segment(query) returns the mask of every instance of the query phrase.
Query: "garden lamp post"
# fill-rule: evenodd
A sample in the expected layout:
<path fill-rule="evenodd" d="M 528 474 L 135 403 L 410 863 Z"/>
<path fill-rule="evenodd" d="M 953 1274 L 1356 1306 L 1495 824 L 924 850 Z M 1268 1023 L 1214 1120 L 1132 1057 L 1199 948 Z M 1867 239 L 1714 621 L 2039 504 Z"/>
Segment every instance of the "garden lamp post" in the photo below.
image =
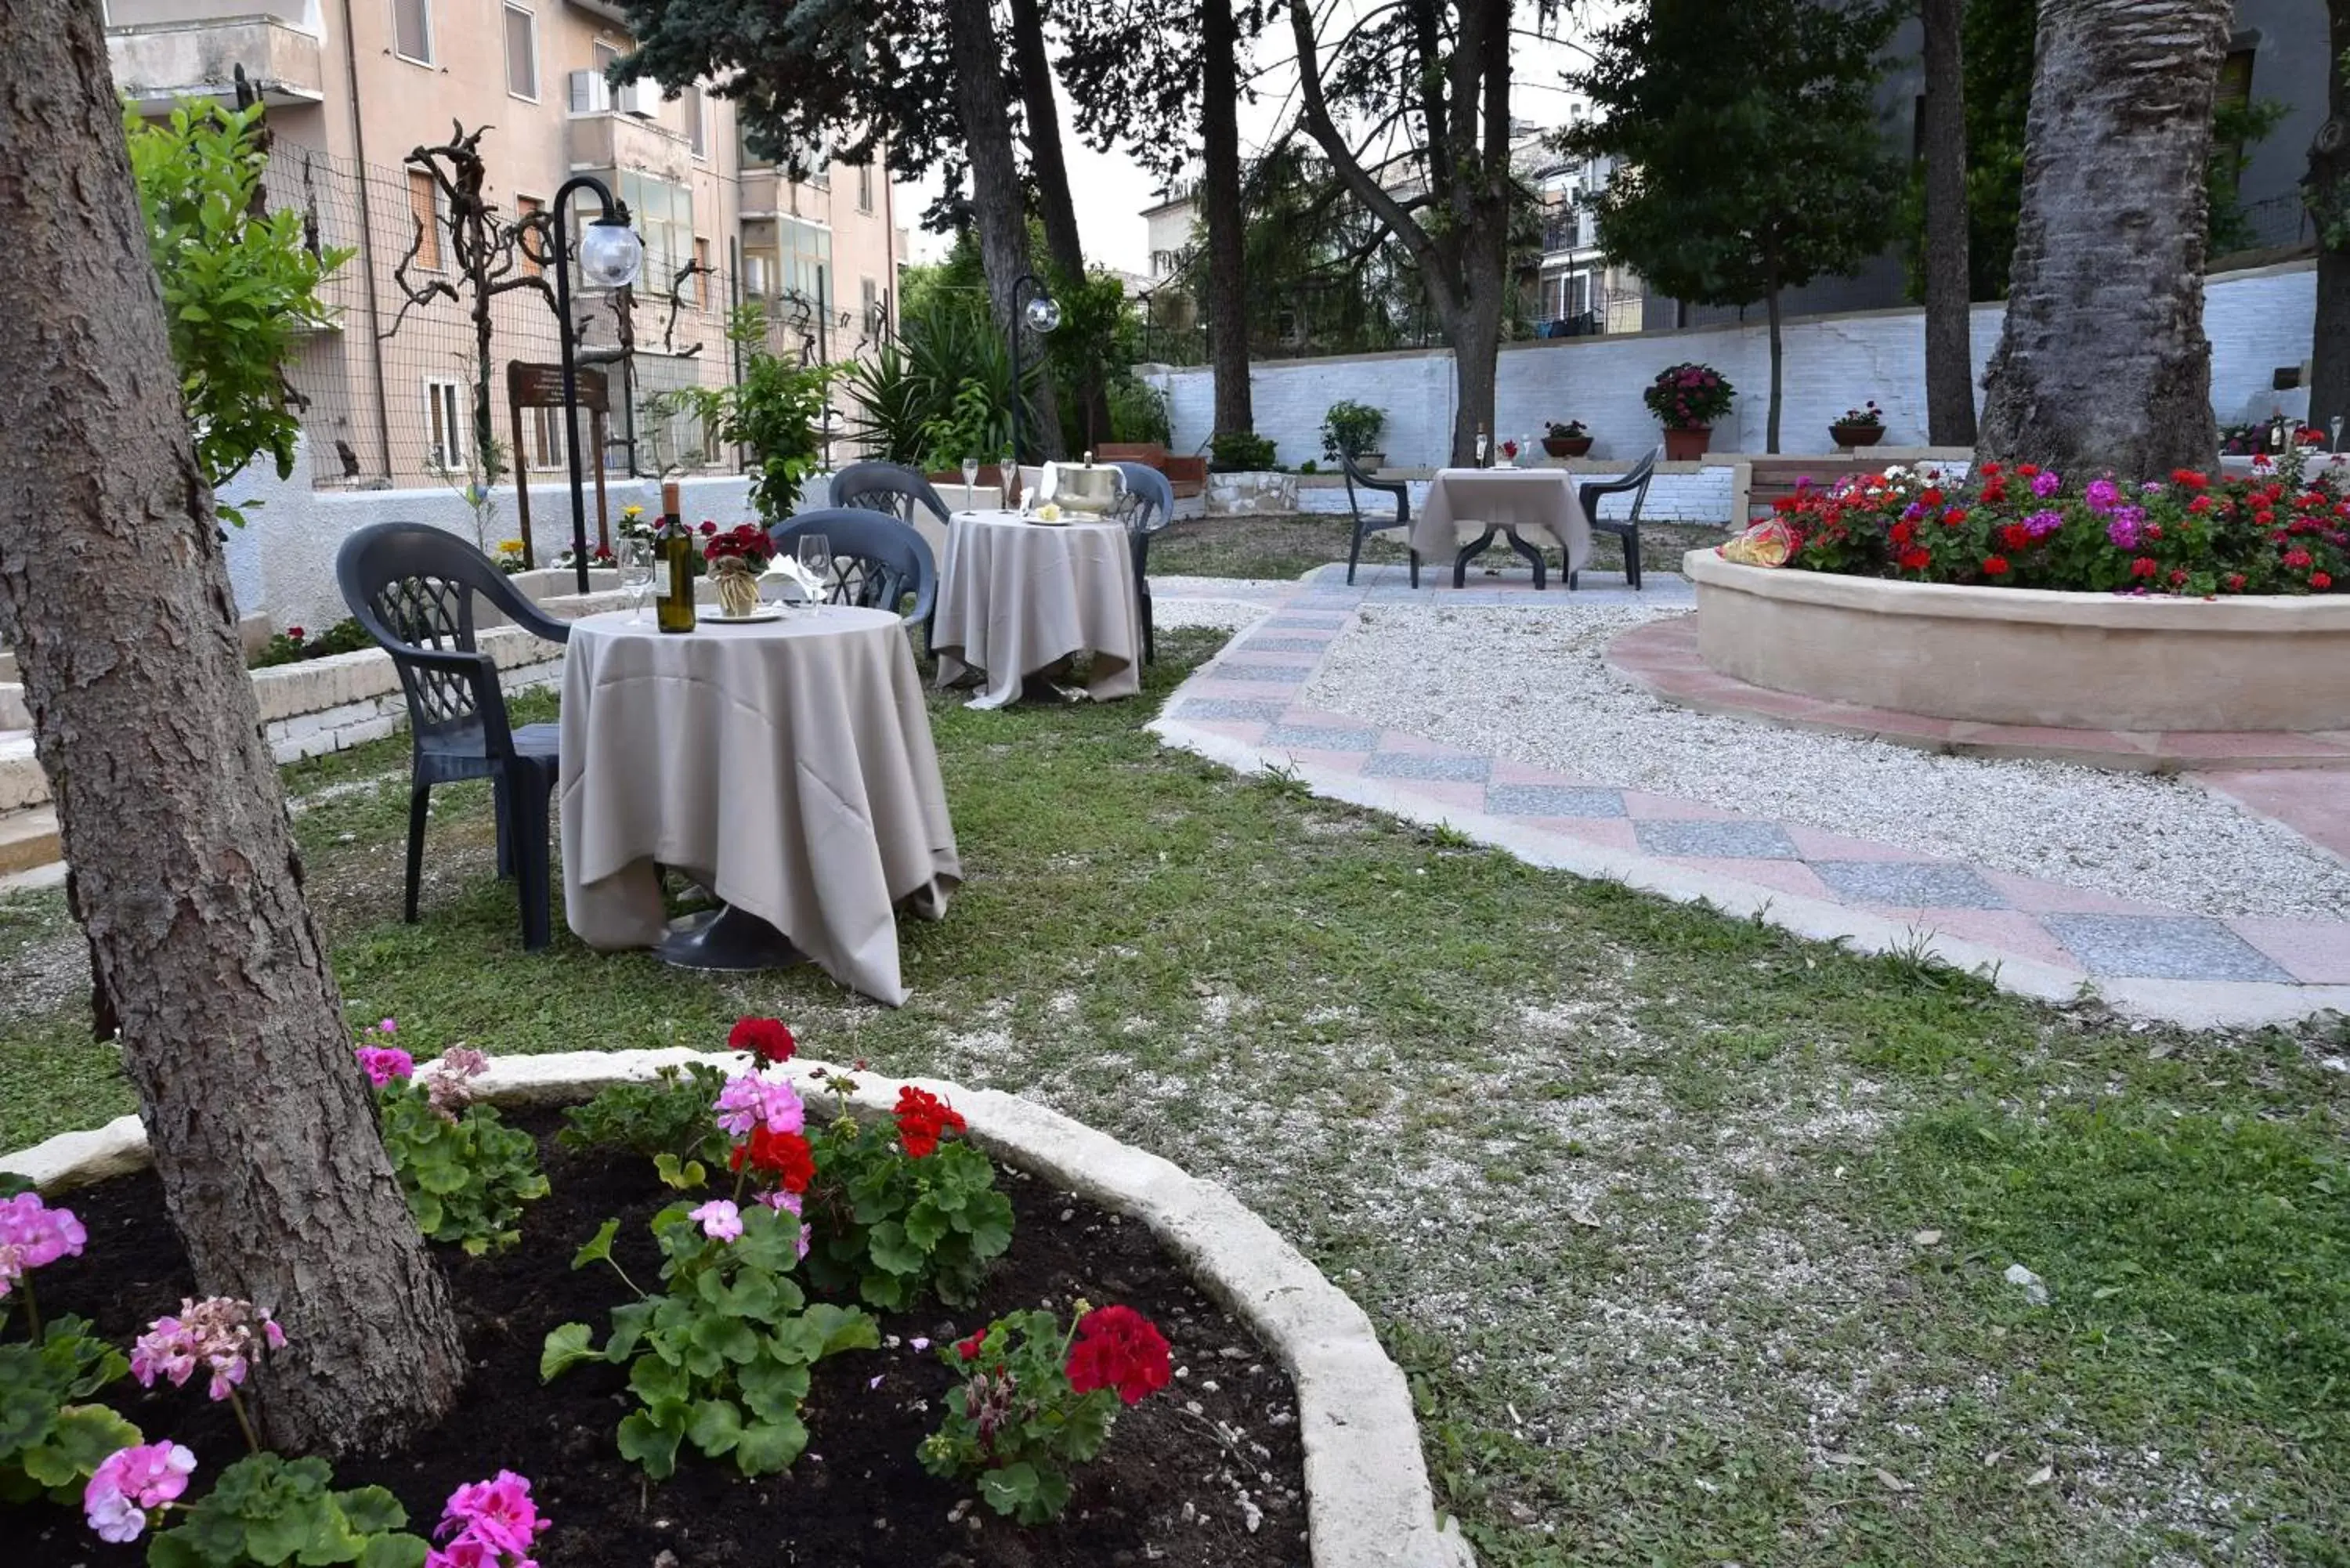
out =
<path fill-rule="evenodd" d="M 1010 410 L 1013 466 L 1016 472 L 1020 461 L 1022 414 L 1024 402 L 1023 383 L 1022 333 L 1023 324 L 1041 336 L 1050 334 L 1062 323 L 1061 308 L 1046 291 L 1043 281 L 1032 273 L 1024 273 L 1014 282 L 1012 296 L 1012 317 L 1009 334 L 1011 362 Z M 1030 293 L 1024 307 L 1023 293 Z"/>
<path fill-rule="evenodd" d="M 581 190 L 591 191 L 601 202 L 600 213 L 583 232 L 578 242 L 577 262 L 584 284 L 607 290 L 629 286 L 640 275 L 644 246 L 630 228 L 626 204 L 617 201 L 603 182 L 589 174 L 572 177 L 557 192 L 551 206 L 550 259 L 554 271 L 563 388 L 577 591 L 584 596 L 590 591 L 577 401 L 577 372 L 574 327 L 570 309 L 570 244 L 566 231 L 570 197 Z"/>

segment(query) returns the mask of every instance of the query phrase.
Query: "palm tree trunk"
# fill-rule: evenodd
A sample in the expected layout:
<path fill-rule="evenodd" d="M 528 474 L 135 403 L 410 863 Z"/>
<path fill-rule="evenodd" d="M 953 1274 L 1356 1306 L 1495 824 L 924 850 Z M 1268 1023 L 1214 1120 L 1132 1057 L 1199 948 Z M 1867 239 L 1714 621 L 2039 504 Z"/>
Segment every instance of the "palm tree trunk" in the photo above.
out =
<path fill-rule="evenodd" d="M 1979 457 L 2035 461 L 2060 470 L 2143 477 L 2213 463 L 2218 440 L 2210 402 L 2210 346 L 2201 325 L 2208 218 L 2206 180 L 2216 78 L 2231 23 L 2230 0 L 2043 0 L 2027 136 L 2023 196 L 2004 331 L 1988 372 Z"/>
<path fill-rule="evenodd" d="M 139 1096 L 167 1210 L 185 1245 L 199 1292 L 247 1298 L 275 1313 L 289 1341 L 255 1374 L 262 1431 L 274 1447 L 329 1453 L 397 1447 L 452 1406 L 465 1370 L 452 1307 L 386 1158 L 319 932 L 304 900 L 276 767 L 261 741 L 211 494 L 197 467 L 131 178 L 97 7 L 82 0 L 13 0 L 0 10 L 0 50 L 16 79 L 43 87 L 0 97 L 1 229 L 0 290 L 12 313 L 0 342 L 0 476 L 12 503 L 0 510 L 0 633 L 16 652 L 97 978 L 119 1012 L 124 1065 Z"/>
<path fill-rule="evenodd" d="M 1937 445 L 1972 446 L 1976 438 L 1976 415 L 1971 362 L 1969 236 L 1961 30 L 1963 0 L 1923 0 L 1925 99 L 1922 110 L 1925 174 L 1926 229 L 1924 272 L 1925 351 L 1929 441 Z"/>
<path fill-rule="evenodd" d="M 1253 431 L 1248 330 L 1250 314 L 1245 253 L 1245 230 L 1237 121 L 1238 84 L 1238 34 L 1231 0 L 1201 0 L 1202 92 L 1202 206 L 1208 234 L 1207 306 L 1216 434 Z"/>

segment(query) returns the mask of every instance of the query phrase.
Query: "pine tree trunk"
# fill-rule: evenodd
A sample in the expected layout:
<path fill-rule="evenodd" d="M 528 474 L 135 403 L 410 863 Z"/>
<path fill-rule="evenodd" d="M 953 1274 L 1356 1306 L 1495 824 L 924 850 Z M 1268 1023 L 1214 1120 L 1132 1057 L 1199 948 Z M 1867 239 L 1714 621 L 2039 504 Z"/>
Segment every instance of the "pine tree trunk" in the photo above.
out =
<path fill-rule="evenodd" d="M 2318 243 L 2310 423 L 2330 432 L 2332 418 L 2350 416 L 2350 75 L 2345 75 L 2344 55 L 2350 47 L 2350 0 L 2329 0 L 2328 121 L 2310 151 L 2303 191 L 2315 224 Z"/>
<path fill-rule="evenodd" d="M 1925 97 L 1922 109 L 1925 174 L 1926 231 L 1924 266 L 1925 354 L 1929 441 L 1935 445 L 1972 446 L 1977 435 L 1971 358 L 1969 234 L 1961 31 L 1963 0 L 1923 0 Z"/>
<path fill-rule="evenodd" d="M 1213 385 L 1213 431 L 1242 433 L 1253 431 L 1244 217 L 1238 127 L 1238 35 L 1231 0 L 1201 0 L 1202 92 L 1201 113 L 1203 213 L 1208 232 L 1207 313 Z"/>
<path fill-rule="evenodd" d="M 2028 460 L 2084 475 L 2109 468 L 2126 477 L 2148 477 L 2179 467 L 2210 468 L 2218 446 L 2202 311 L 2208 218 L 2206 180 L 2216 78 L 2230 25 L 2230 0 L 2048 0 L 2043 5 L 2025 155 L 2023 196 L 2004 330 L 1988 373 L 1978 453 L 1983 459 Z"/>
<path fill-rule="evenodd" d="M 1040 0 L 1014 0 L 1011 8 L 1016 68 L 1022 88 L 1032 176 L 1035 184 L 1047 252 L 1055 271 L 1071 285 L 1083 285 L 1087 277 L 1083 244 L 1075 213 L 1063 152 L 1054 81 L 1043 33 Z M 1108 402 L 1097 356 L 1083 356 L 1077 378 L 1083 444 L 1087 449 L 1111 439 Z"/>
<path fill-rule="evenodd" d="M 0 510 L 0 631 L 16 652 L 95 968 L 120 1012 L 124 1062 L 140 1097 L 169 1212 L 185 1242 L 200 1291 L 252 1299 L 277 1314 L 290 1343 L 255 1374 L 258 1411 L 273 1446 L 332 1453 L 396 1446 L 451 1407 L 464 1371 L 453 1310 L 385 1158 L 318 930 L 306 908 L 276 766 L 261 741 L 210 494 L 197 472 L 136 202 L 97 7 L 82 0 L 14 0 L 0 11 L 0 49 L 14 85 L 0 100 L 0 292 L 14 314 L 0 339 L 0 471 L 11 501 Z"/>
<path fill-rule="evenodd" d="M 1024 197 L 1014 154 L 1001 57 L 996 46 L 989 0 L 948 0 L 944 17 L 950 30 L 958 110 L 964 134 L 982 258 L 996 317 L 1007 334 L 1022 330 L 1014 316 L 1015 281 L 1031 267 Z M 1046 457 L 1059 457 L 1063 451 L 1056 401 L 1049 375 L 1039 375 L 1022 427 L 1032 447 Z M 1045 348 L 1030 335 L 1023 338 L 1020 358 L 1024 368 L 1037 365 Z"/>
<path fill-rule="evenodd" d="M 1781 449 L 1783 352 L 1782 298 L 1775 282 L 1766 294 L 1766 308 L 1770 369 L 1766 430 L 1766 453 L 1777 454 Z"/>

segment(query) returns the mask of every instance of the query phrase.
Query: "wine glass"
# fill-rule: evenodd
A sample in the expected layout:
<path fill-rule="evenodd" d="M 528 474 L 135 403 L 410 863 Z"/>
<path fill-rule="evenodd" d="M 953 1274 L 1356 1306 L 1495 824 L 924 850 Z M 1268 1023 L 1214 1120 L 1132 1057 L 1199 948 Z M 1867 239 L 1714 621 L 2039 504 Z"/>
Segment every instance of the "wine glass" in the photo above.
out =
<path fill-rule="evenodd" d="M 652 549 L 648 542 L 640 539 L 622 539 L 619 554 L 619 569 L 621 584 L 628 592 L 631 607 L 631 624 L 639 624 L 644 618 L 644 598 L 654 578 L 655 566 Z"/>
<path fill-rule="evenodd" d="M 981 465 L 977 457 L 966 456 L 962 460 L 961 466 L 966 493 L 965 505 L 975 508 L 976 503 L 975 492 L 978 474 Z"/>
<path fill-rule="evenodd" d="M 820 533 L 803 534 L 797 541 L 796 558 L 801 569 L 817 587 L 807 589 L 808 602 L 812 607 L 824 601 L 823 586 L 829 581 L 833 561 L 831 547 L 827 536 Z"/>

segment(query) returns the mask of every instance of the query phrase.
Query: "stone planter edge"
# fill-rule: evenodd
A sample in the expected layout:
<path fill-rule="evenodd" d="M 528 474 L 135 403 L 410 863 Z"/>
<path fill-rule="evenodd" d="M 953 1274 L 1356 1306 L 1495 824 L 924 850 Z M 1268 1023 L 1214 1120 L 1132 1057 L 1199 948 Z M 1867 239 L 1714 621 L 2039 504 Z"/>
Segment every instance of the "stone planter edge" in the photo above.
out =
<path fill-rule="evenodd" d="M 897 1080 L 863 1073 L 851 1104 L 860 1116 L 885 1116 L 907 1083 L 951 1098 L 977 1145 L 1102 1206 L 1139 1220 L 1193 1272 L 1198 1283 L 1250 1325 L 1293 1377 L 1297 1393 L 1311 1552 L 1315 1568 L 1474 1568 L 1475 1559 L 1454 1521 L 1437 1520 L 1409 1388 L 1360 1307 L 1224 1189 L 1056 1112 L 1008 1093 L 924 1078 Z M 696 1062 L 726 1068 L 740 1064 L 741 1054 L 676 1048 L 496 1057 L 478 1085 L 484 1098 L 503 1106 L 536 1106 L 574 1101 L 610 1083 L 650 1078 L 661 1067 Z M 0 1166 L 53 1192 L 145 1168 L 150 1162 L 143 1126 L 128 1115 L 93 1129 L 66 1133 L 0 1158 Z M 845 1069 L 802 1058 L 786 1069 L 802 1094 L 814 1098 L 818 1076 Z"/>

